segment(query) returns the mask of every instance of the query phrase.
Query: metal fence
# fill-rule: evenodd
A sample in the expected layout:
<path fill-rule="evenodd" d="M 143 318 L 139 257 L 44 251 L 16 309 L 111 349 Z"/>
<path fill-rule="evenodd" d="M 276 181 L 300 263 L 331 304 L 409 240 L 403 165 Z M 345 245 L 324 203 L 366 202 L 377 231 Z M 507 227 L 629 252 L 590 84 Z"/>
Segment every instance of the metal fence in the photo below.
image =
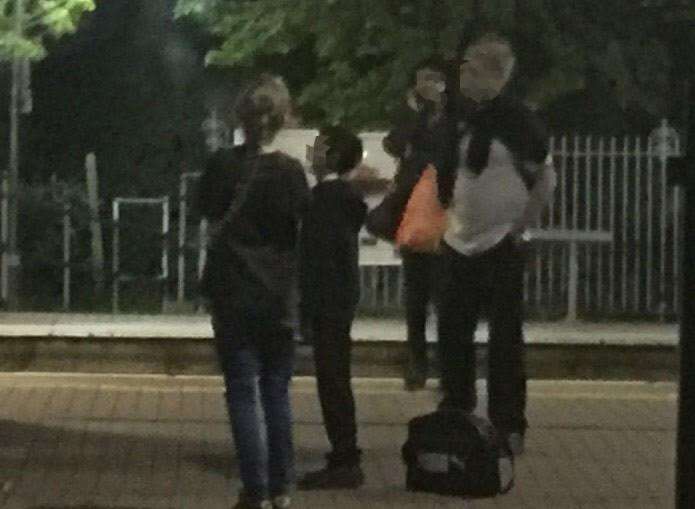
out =
<path fill-rule="evenodd" d="M 169 265 L 170 209 L 169 196 L 154 198 L 117 197 L 113 199 L 112 206 L 112 293 L 112 313 L 120 313 L 121 287 L 122 283 L 146 279 L 152 280 L 160 283 L 163 309 L 168 299 L 168 282 L 170 275 Z M 140 208 L 145 207 L 152 208 L 156 211 L 161 208 L 161 236 L 160 240 L 161 262 L 159 271 L 146 277 L 141 273 L 129 273 L 122 268 L 121 240 L 122 231 L 121 220 L 121 214 L 122 208 L 127 206 Z"/>
<path fill-rule="evenodd" d="M 547 241 L 532 243 L 527 263 L 525 293 L 527 308 L 532 315 L 550 318 L 563 317 L 674 319 L 679 307 L 679 260 L 681 249 L 682 191 L 667 182 L 666 166 L 669 157 L 681 154 L 677 139 L 669 146 L 638 137 L 610 138 L 584 137 L 565 137 L 551 139 L 551 153 L 558 177 L 554 200 L 536 225 L 538 232 L 552 235 L 539 235 Z M 199 174 L 187 173 L 181 176 L 177 208 L 178 222 L 175 232 L 168 232 L 169 211 L 162 198 L 163 219 L 161 275 L 166 300 L 173 295 L 184 309 L 197 300 L 197 282 L 206 256 L 206 225 L 190 211 L 188 204 Z M 402 311 L 404 280 L 400 261 L 390 245 L 365 239 L 361 251 L 362 310 L 369 312 Z M 65 204 L 60 225 L 62 232 L 62 255 L 53 255 L 62 269 L 62 308 L 71 308 L 72 269 L 82 268 L 86 260 L 72 252 L 84 241 L 84 233 L 75 234 L 70 205 Z M 6 193 L 2 193 L 1 212 L 6 208 Z M 172 246 L 176 252 L 173 259 L 167 257 Z M 175 291 L 167 292 L 169 285 L 176 285 Z M 4 242 L 7 228 L 1 228 Z M 116 267 L 115 276 L 123 269 Z M 119 263 L 119 255 L 112 256 Z M 5 298 L 6 289 L 0 288 Z"/>
<path fill-rule="evenodd" d="M 573 247 L 571 241 L 532 242 L 527 265 L 525 295 L 528 311 L 537 316 L 558 317 L 567 315 L 574 301 L 578 317 L 611 318 L 644 317 L 670 319 L 674 317 L 679 305 L 678 277 L 682 198 L 680 189 L 668 185 L 666 171 L 667 157 L 678 155 L 680 148 L 677 141 L 667 150 L 641 137 L 608 138 L 578 137 L 551 138 L 551 153 L 558 177 L 554 200 L 540 219 L 537 228 L 579 232 L 612 233 L 612 242 L 580 242 Z M 403 275 L 397 257 L 390 261 L 362 264 L 362 309 L 368 311 L 400 310 L 403 305 Z M 182 212 L 179 225 L 178 296 L 181 300 L 191 298 L 191 290 L 184 290 L 199 270 L 186 271 L 187 262 L 199 268 L 205 253 L 202 237 L 203 228 L 186 228 L 192 218 Z M 180 209 L 185 210 L 189 183 L 197 175 L 188 173 L 181 180 Z"/>
<path fill-rule="evenodd" d="M 676 142 L 671 153 L 642 138 L 565 138 L 552 142 L 552 152 L 558 176 L 555 199 L 540 221 L 540 228 L 559 228 L 580 231 L 608 231 L 613 233 L 613 242 L 608 244 L 583 243 L 579 247 L 578 258 L 579 280 L 577 300 L 581 314 L 602 317 L 632 316 L 669 318 L 674 316 L 679 305 L 678 276 L 678 258 L 680 254 L 680 223 L 682 199 L 680 189 L 669 185 L 666 170 L 668 155 L 678 155 L 680 148 Z M 562 313 L 568 286 L 568 245 L 548 245 L 534 246 L 526 276 L 526 299 L 529 309 L 542 313 Z"/>
<path fill-rule="evenodd" d="M 47 305 L 54 309 L 69 310 L 72 306 L 74 273 L 84 271 L 86 263 L 79 247 L 78 232 L 89 221 L 85 219 L 85 206 L 79 195 L 65 183 L 52 179 L 50 184 L 23 185 L 18 192 L 18 198 L 20 202 L 20 219 L 23 227 L 20 237 L 23 254 L 21 267 L 25 293 L 29 295 L 29 307 Z M 0 267 L 0 300 L 7 303 L 9 290 L 6 275 L 8 263 L 6 247 L 8 236 L 8 174 L 4 173 L 0 176 L 2 191 L 0 198 L 0 228 L 2 263 Z M 47 295 L 40 295 L 44 290 Z"/>

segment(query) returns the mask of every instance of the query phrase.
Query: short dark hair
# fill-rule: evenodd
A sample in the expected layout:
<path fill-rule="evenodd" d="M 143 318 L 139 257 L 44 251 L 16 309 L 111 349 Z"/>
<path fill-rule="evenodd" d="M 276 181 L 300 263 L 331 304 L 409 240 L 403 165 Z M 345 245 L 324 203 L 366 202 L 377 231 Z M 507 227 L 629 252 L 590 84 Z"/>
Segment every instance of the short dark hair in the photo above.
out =
<path fill-rule="evenodd" d="M 330 168 L 336 171 L 340 175 L 346 173 L 354 168 L 361 162 L 363 155 L 363 142 L 352 132 L 341 125 L 323 127 L 320 131 L 320 135 L 325 136 L 325 142 L 328 147 L 327 158 L 335 152 L 338 154 L 336 168 Z"/>
<path fill-rule="evenodd" d="M 417 72 L 424 69 L 428 69 L 439 72 L 446 76 L 451 66 L 445 59 L 438 55 L 432 55 L 417 63 L 412 69 L 411 76 L 410 75 L 411 84 L 415 84 Z"/>

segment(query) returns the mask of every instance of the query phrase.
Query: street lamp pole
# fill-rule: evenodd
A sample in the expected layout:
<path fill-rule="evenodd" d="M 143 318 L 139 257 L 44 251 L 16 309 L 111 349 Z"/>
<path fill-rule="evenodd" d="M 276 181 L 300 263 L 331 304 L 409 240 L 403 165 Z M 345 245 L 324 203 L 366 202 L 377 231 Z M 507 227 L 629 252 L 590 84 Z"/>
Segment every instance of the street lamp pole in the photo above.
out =
<path fill-rule="evenodd" d="M 21 61 L 15 53 L 12 59 L 12 80 L 9 112 L 10 120 L 9 167 L 7 193 L 8 207 L 8 226 L 6 250 L 3 254 L 3 275 L 6 279 L 7 299 L 7 305 L 9 309 L 14 310 L 18 308 L 18 298 L 20 265 L 20 258 L 18 248 L 17 226 L 18 220 L 19 174 L 19 120 L 20 86 L 22 70 Z M 23 30 L 24 0 L 15 0 L 15 29 L 17 36 L 21 37 Z"/>

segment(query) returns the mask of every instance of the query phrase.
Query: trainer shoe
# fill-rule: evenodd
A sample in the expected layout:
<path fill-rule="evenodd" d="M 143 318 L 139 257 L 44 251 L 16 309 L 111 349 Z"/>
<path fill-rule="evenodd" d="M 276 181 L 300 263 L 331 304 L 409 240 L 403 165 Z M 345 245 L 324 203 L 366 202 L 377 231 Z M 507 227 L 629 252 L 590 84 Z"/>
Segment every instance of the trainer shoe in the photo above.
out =
<path fill-rule="evenodd" d="M 241 494 L 238 499 L 237 503 L 233 507 L 233 509 L 274 509 L 273 505 L 270 501 L 266 499 L 254 501 Z"/>

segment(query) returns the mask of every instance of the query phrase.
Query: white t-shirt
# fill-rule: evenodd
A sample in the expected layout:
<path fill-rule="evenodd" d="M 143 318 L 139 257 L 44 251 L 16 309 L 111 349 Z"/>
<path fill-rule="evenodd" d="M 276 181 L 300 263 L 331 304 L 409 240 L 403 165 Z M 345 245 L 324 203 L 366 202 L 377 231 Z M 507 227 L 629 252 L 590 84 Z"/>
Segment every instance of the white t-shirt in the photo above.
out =
<path fill-rule="evenodd" d="M 448 226 L 444 238 L 446 243 L 460 253 L 469 256 L 482 253 L 494 247 L 510 233 L 516 221 L 522 217 L 530 195 L 515 165 L 514 156 L 506 146 L 497 139 L 493 138 L 486 167 L 478 175 L 466 166 L 466 156 L 471 137 L 467 135 L 461 139 L 459 164 L 451 204 L 448 210 Z"/>

